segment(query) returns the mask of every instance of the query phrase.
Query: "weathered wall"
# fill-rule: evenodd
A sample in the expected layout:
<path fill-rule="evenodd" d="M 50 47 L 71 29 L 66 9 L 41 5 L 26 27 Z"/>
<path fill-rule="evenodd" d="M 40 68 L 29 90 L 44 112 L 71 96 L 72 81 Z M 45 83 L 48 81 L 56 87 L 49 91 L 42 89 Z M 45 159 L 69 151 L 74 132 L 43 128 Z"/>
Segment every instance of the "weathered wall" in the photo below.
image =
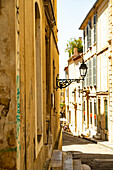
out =
<path fill-rule="evenodd" d="M 60 118 L 59 107 L 59 91 L 56 91 L 56 77 L 59 72 L 59 56 L 56 41 L 57 43 L 57 27 L 51 28 L 45 15 L 44 5 L 43 1 L 35 0 L 19 0 L 13 1 L 9 0 L 7 1 L 1 0 L 0 3 L 0 68 L 0 169 L 16 169 L 21 170 L 30 169 L 37 169 L 41 170 L 46 163 L 46 159 L 51 158 L 52 151 L 56 144 L 56 142 L 61 150 L 61 138 L 59 118 Z M 48 56 L 46 55 L 45 30 L 47 27 L 49 28 L 50 44 Z M 51 102 L 51 95 L 53 93 L 55 94 L 55 98 L 54 107 L 52 107 Z M 39 18 L 36 20 L 36 9 L 35 2 L 37 2 L 38 10 L 39 14 Z M 50 127 L 48 128 L 47 120 L 49 114 Z M 36 29 L 40 29 L 40 37 L 38 34 Z M 40 24 L 38 23 L 38 27 L 36 27 L 36 21 L 39 22 L 40 17 Z M 39 41 L 40 45 L 40 50 L 39 48 L 36 41 Z M 57 9 L 55 3 L 54 3 L 55 9 Z M 55 11 L 55 17 L 57 12 Z M 49 56 L 49 62 L 47 61 Z M 52 65 L 54 60 L 54 66 Z M 49 69 L 49 71 L 46 75 L 46 73 Z M 39 125 L 40 129 L 37 129 Z M 38 53 L 36 51 L 38 48 Z"/>
<path fill-rule="evenodd" d="M 15 51 L 15 1 L 10 0 L 8 1 L 2 1 L 4 0 L 0 1 L 0 169 L 16 169 L 16 118 L 16 67 L 15 62 L 16 64 Z"/>

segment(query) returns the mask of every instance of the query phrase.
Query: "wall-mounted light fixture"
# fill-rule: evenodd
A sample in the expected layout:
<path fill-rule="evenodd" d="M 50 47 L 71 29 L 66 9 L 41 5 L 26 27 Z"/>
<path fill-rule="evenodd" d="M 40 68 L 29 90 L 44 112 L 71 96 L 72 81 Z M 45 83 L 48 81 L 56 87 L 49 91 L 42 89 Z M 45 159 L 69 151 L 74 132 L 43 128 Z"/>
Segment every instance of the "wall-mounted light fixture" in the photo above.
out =
<path fill-rule="evenodd" d="M 73 82 L 75 82 L 79 83 L 81 81 L 79 80 L 84 80 L 85 77 L 87 73 L 87 66 L 84 62 L 84 59 L 83 61 L 79 68 L 81 77 L 81 79 L 58 79 L 59 74 L 58 76 L 57 74 L 56 81 L 56 89 L 61 88 L 59 89 L 66 88 L 68 86 Z"/>

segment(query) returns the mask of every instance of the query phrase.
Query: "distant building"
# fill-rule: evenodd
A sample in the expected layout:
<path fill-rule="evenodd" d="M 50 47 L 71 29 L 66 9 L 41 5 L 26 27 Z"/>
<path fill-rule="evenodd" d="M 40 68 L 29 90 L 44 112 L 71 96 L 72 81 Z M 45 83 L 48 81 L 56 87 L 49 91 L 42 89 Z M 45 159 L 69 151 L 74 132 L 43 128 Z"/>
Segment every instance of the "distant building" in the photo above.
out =
<path fill-rule="evenodd" d="M 80 82 L 74 82 L 66 88 L 66 98 L 65 96 L 66 102 L 66 114 L 67 124 L 68 124 L 71 131 L 74 135 L 80 135 L 82 132 L 82 95 L 81 91 L 82 87 L 82 83 Z M 80 75 L 79 68 L 82 62 L 83 58 L 82 59 L 82 54 L 78 54 L 78 52 L 77 48 L 74 48 L 74 54 L 69 58 L 68 63 L 68 67 L 67 67 L 64 69 L 65 71 L 66 78 L 71 79 L 79 79 L 80 77 Z"/>
<path fill-rule="evenodd" d="M 84 51 L 83 54 L 84 59 L 88 67 L 88 71 L 84 82 L 83 95 L 83 106 L 84 114 L 83 133 L 88 135 L 91 136 L 95 135 L 95 137 L 99 137 L 104 140 L 108 140 L 113 142 L 113 106 L 112 97 L 113 99 L 112 93 L 113 89 L 112 84 L 113 79 L 112 78 L 112 23 L 112 1 L 104 0 L 97 0 L 85 18 L 80 27 L 81 31 L 82 29 L 83 31 Z"/>

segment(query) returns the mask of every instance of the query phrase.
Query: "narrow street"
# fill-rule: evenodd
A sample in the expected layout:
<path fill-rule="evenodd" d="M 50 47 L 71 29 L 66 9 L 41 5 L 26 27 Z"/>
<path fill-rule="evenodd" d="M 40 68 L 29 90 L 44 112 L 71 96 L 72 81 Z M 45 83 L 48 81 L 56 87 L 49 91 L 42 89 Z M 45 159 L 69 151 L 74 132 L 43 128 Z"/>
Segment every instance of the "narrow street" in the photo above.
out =
<path fill-rule="evenodd" d="M 71 135 L 64 132 L 63 132 L 62 149 L 63 151 L 67 152 L 72 153 L 72 157 L 75 159 L 81 158 L 82 164 L 86 164 L 90 166 L 92 170 L 113 170 L 113 150 L 92 142 L 85 139 L 82 139 Z"/>

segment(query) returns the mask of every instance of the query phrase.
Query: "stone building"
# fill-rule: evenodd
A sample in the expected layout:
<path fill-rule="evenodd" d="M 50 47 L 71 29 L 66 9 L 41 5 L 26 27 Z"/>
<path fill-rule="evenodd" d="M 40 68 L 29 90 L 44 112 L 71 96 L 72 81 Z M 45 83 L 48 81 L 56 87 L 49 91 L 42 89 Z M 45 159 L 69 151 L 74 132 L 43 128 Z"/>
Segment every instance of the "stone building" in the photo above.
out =
<path fill-rule="evenodd" d="M 29 169 L 29 170 L 33 169 L 41 170 L 48 167 L 53 149 L 57 148 L 61 149 L 61 136 L 59 106 L 60 105 L 59 98 L 59 90 L 56 91 L 56 76 L 59 72 L 59 52 L 57 46 L 57 0 L 0 0 L 0 169 L 16 169 L 20 170 Z"/>
<path fill-rule="evenodd" d="M 104 0 L 97 0 L 85 18 L 80 27 L 81 30 L 83 30 L 84 48 L 84 59 L 87 64 L 88 68 L 88 69 L 87 75 L 84 82 L 83 95 L 83 103 L 84 117 L 84 121 L 83 125 L 84 127 L 84 131 L 87 131 L 87 135 L 91 136 L 96 135 L 95 137 L 99 137 L 104 140 L 109 140 L 110 142 L 113 141 L 113 114 L 112 91 L 113 91 L 112 84 L 112 1 Z"/>
<path fill-rule="evenodd" d="M 63 117 L 65 118 L 66 117 L 65 112 L 65 88 L 61 89 L 60 90 L 60 117 L 64 118 Z"/>
<path fill-rule="evenodd" d="M 80 93 L 80 91 L 82 88 L 82 83 L 81 81 L 79 82 L 74 82 L 67 87 L 66 88 L 66 98 L 65 96 L 66 102 L 66 114 L 67 124 L 68 124 L 71 131 L 74 135 L 81 135 L 82 133 L 82 93 Z M 69 58 L 68 63 L 68 67 L 65 67 L 65 72 L 66 78 L 71 79 L 79 79 L 80 77 L 80 75 L 79 68 L 82 62 L 83 58 L 82 59 L 82 54 L 78 54 L 78 52 L 77 48 L 74 48 L 74 54 Z"/>

